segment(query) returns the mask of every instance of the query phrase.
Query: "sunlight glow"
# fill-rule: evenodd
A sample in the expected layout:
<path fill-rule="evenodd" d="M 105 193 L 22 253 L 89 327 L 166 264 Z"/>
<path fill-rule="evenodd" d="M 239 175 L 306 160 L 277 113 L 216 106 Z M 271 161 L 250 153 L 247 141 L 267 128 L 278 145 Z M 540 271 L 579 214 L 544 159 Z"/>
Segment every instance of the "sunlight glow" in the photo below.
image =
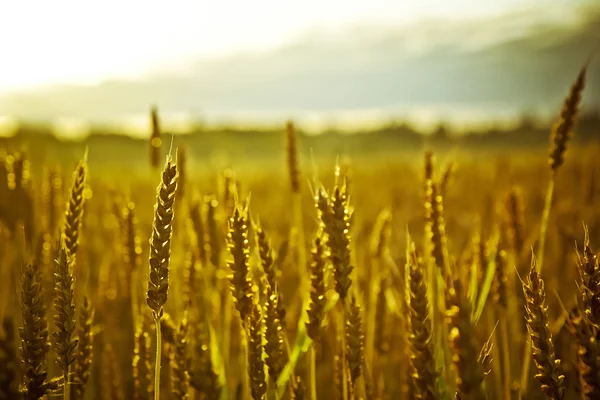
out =
<path fill-rule="evenodd" d="M 503 12 L 524 5 L 541 4 L 543 0 L 498 0 L 492 3 L 475 0 L 423 0 L 419 1 L 399 0 L 327 0 L 281 1 L 271 0 L 241 1 L 172 0 L 168 2 L 131 0 L 78 1 L 71 0 L 42 1 L 4 1 L 0 3 L 0 92 L 36 89 L 41 86 L 63 83 L 88 85 L 115 78 L 136 78 L 155 71 L 176 71 L 187 66 L 195 57 L 217 57 L 232 53 L 266 51 L 312 31 L 333 30 L 362 25 L 394 26 L 417 21 L 422 18 L 456 19 Z"/>

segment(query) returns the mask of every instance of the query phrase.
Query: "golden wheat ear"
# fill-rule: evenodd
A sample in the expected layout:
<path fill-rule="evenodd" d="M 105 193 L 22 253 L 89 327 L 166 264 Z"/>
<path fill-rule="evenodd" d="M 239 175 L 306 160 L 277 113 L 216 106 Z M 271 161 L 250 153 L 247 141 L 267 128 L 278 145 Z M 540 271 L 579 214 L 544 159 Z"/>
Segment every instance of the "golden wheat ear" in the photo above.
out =
<path fill-rule="evenodd" d="M 27 399 L 37 399 L 43 397 L 46 393 L 47 376 L 46 357 L 48 350 L 48 326 L 46 316 L 46 309 L 43 291 L 43 276 L 40 263 L 34 262 L 25 265 L 22 270 L 21 287 L 21 308 L 23 325 L 20 329 L 22 361 L 24 368 L 24 387 Z"/>
<path fill-rule="evenodd" d="M 522 282 L 526 303 L 525 307 L 526 315 L 526 322 L 529 333 L 532 356 L 538 372 L 534 377 L 539 381 L 542 390 L 547 397 L 551 399 L 562 399 L 565 391 L 564 380 L 565 378 L 560 364 L 560 360 L 556 358 L 552 336 L 549 330 L 547 308 L 545 300 L 546 295 L 543 281 L 539 274 L 534 256 L 532 259 L 531 266 L 526 281 Z"/>
<path fill-rule="evenodd" d="M 263 330 L 263 320 L 261 307 L 257 304 L 253 304 L 248 317 L 247 328 L 248 350 L 247 348 L 248 358 L 247 362 L 248 368 L 249 384 L 252 397 L 255 400 L 262 400 L 267 390 L 265 367 L 263 359 L 263 343 L 264 339 Z"/>
<path fill-rule="evenodd" d="M 447 297 L 448 305 L 447 315 L 448 323 L 450 329 L 449 338 L 452 351 L 452 360 L 456 368 L 457 372 L 456 384 L 457 388 L 457 394 L 460 398 L 482 400 L 487 398 L 483 387 L 483 383 L 485 375 L 483 365 L 478 362 L 479 351 L 476 345 L 474 327 L 471 321 L 471 306 L 464 291 L 462 284 L 458 279 L 451 283 Z"/>
<path fill-rule="evenodd" d="M 152 234 L 150 241 L 149 276 L 147 296 L 147 303 L 153 312 L 156 318 L 160 318 L 163 313 L 163 307 L 167 300 L 169 284 L 169 271 L 172 230 L 174 215 L 174 207 L 175 195 L 177 187 L 177 168 L 168 155 L 161 177 L 161 181 L 157 189 L 157 193 Z"/>
<path fill-rule="evenodd" d="M 418 259 L 413 242 L 409 238 L 409 247 L 407 251 L 407 285 L 406 289 L 407 297 L 409 333 L 408 337 L 410 346 L 410 360 L 414 385 L 415 395 L 421 398 L 435 399 L 441 397 L 437 386 L 438 374 L 436 370 L 432 337 L 432 326 L 429 314 L 430 307 L 427 295 L 427 286 L 422 267 Z"/>
<path fill-rule="evenodd" d="M 563 164 L 568 141 L 572 130 L 576 122 L 579 112 L 579 108 L 584 88 L 588 64 L 586 63 L 580 71 L 575 81 L 571 87 L 569 93 L 565 99 L 560 113 L 560 117 L 553 127 L 551 133 L 551 149 L 549 157 L 549 162 L 551 169 L 555 172 Z"/>

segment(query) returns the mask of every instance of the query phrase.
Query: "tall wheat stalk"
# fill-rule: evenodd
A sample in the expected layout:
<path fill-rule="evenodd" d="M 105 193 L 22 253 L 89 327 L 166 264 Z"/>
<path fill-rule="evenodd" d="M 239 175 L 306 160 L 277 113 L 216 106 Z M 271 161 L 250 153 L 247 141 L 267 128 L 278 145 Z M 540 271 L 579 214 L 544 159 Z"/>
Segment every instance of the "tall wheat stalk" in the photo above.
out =
<path fill-rule="evenodd" d="M 163 313 L 163 307 L 167 300 L 169 281 L 170 250 L 174 212 L 174 203 L 177 184 L 177 167 L 172 162 L 170 154 L 166 161 L 162 174 L 162 178 L 157 190 L 157 194 L 152 233 L 150 241 L 149 276 L 147 296 L 146 302 L 152 311 L 155 324 L 156 336 L 156 353 L 154 387 L 154 400 L 160 400 L 160 378 L 162 353 L 161 320 Z"/>
<path fill-rule="evenodd" d="M 558 120 L 552 128 L 551 137 L 551 149 L 549 157 L 549 162 L 551 173 L 546 193 L 545 202 L 540 228 L 540 235 L 537 253 L 537 271 L 541 274 L 544 261 L 546 238 L 553 198 L 556 177 L 559 167 L 563 164 L 568 141 L 577 118 L 579 111 L 579 107 L 584 87 L 587 68 L 587 62 L 579 73 L 577 78 L 571 87 L 570 91 L 564 101 L 560 116 Z M 521 395 L 527 391 L 530 364 L 531 360 L 531 348 L 526 340 L 524 355 L 524 364 L 521 377 Z"/>

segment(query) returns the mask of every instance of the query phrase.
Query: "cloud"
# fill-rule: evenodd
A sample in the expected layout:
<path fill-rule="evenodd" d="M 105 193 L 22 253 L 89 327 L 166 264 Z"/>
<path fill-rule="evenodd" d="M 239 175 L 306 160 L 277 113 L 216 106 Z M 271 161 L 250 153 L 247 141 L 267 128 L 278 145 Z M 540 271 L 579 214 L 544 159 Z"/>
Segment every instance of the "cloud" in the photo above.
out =
<path fill-rule="evenodd" d="M 390 109 L 419 104 L 458 104 L 477 107 L 557 108 L 585 59 L 600 41 L 600 6 L 578 12 L 576 21 L 548 19 L 533 25 L 531 11 L 462 23 L 429 20 L 415 26 L 393 29 L 366 28 L 351 30 L 335 37 L 316 32 L 295 43 L 265 54 L 243 54 L 218 60 L 200 60 L 179 74 L 161 73 L 138 81 L 110 81 L 92 87 L 60 86 L 38 91 L 0 97 L 0 113 L 12 116 L 32 118 L 75 117 L 90 119 L 106 119 L 145 112 L 150 104 L 157 103 L 163 112 L 184 112 L 191 110 L 229 114 L 251 110 L 262 111 L 311 110 L 319 112 L 354 109 Z M 600 106 L 600 59 L 591 65 L 585 103 Z"/>

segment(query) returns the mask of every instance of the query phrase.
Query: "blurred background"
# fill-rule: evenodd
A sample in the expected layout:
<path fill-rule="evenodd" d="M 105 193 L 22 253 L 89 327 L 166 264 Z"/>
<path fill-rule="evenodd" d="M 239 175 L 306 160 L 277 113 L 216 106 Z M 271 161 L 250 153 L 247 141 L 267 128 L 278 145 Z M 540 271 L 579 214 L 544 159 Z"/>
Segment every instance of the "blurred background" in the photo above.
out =
<path fill-rule="evenodd" d="M 319 148 L 333 153 L 375 150 L 421 148 L 424 140 L 454 147 L 459 140 L 461 149 L 484 146 L 546 146 L 548 128 L 576 74 L 600 42 L 600 3 L 595 0 L 451 0 L 396 1 L 388 0 L 225 1 L 215 2 L 174 0 L 170 2 L 108 0 L 101 2 L 56 1 L 51 3 L 38 1 L 4 2 L 0 7 L 0 140 L 18 142 L 47 139 L 46 150 L 51 151 L 52 135 L 70 141 L 104 141 L 116 134 L 145 140 L 150 132 L 149 108 L 158 106 L 163 132 L 193 134 L 186 137 L 198 156 L 217 146 L 229 157 L 242 157 L 257 142 L 238 142 L 260 138 L 261 156 L 268 156 L 270 148 L 280 150 L 280 141 L 265 133 L 282 130 L 287 119 L 293 119 L 305 142 L 321 141 Z M 592 61 L 577 138 L 584 141 L 600 127 L 600 63 Z M 240 148 L 216 145 L 232 135 Z M 331 139 L 345 133 L 356 133 L 341 140 Z"/>

